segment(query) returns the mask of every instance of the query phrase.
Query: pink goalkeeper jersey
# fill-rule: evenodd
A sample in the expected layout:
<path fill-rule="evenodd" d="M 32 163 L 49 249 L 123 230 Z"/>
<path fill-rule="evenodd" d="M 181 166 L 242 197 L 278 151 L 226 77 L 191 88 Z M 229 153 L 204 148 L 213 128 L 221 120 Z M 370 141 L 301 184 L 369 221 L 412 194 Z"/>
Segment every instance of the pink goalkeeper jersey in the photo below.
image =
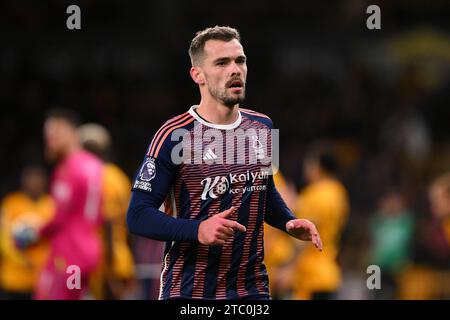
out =
<path fill-rule="evenodd" d="M 64 272 L 68 265 L 78 265 L 83 272 L 90 272 L 100 261 L 101 243 L 98 232 L 98 227 L 102 221 L 100 212 L 101 208 L 102 173 L 102 163 L 96 156 L 84 151 L 79 151 L 72 154 L 61 162 L 54 171 L 51 183 L 51 194 L 55 200 L 56 210 L 54 219 L 41 230 L 41 235 L 49 238 L 51 243 L 51 251 L 47 267 L 61 269 L 56 271 Z"/>

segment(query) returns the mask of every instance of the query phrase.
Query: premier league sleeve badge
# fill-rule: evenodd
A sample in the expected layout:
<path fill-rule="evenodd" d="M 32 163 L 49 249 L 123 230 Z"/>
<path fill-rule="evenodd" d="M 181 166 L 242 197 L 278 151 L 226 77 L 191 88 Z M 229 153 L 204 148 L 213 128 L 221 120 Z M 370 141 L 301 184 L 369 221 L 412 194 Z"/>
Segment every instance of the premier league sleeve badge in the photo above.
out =
<path fill-rule="evenodd" d="M 139 175 L 139 179 L 142 181 L 148 182 L 152 180 L 155 177 L 156 173 L 156 169 L 155 162 L 154 158 L 147 158 L 143 165 L 142 166 Z"/>

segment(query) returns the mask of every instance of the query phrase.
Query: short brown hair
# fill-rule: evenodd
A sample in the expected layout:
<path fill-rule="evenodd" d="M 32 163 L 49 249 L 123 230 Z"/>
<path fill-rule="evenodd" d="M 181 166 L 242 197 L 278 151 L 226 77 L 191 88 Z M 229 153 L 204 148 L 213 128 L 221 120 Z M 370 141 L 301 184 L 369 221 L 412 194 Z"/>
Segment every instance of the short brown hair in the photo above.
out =
<path fill-rule="evenodd" d="M 231 27 L 225 26 L 215 26 L 197 32 L 194 38 L 191 42 L 189 49 L 189 55 L 193 66 L 199 64 L 204 53 L 204 49 L 205 43 L 209 40 L 219 40 L 227 42 L 236 39 L 240 42 L 240 36 L 239 32 L 235 29 Z"/>
<path fill-rule="evenodd" d="M 45 119 L 54 118 L 56 118 L 61 119 L 65 121 L 75 128 L 79 126 L 81 122 L 79 116 L 73 109 L 56 107 L 51 109 L 46 113 Z"/>

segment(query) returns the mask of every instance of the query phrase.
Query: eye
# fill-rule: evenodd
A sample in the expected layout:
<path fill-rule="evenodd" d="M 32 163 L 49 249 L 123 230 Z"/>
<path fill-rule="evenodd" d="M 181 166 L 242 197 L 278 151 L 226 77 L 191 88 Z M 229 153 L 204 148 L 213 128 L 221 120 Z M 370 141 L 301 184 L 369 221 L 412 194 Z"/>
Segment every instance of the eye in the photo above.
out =
<path fill-rule="evenodd" d="M 226 64 L 226 62 L 224 61 L 220 61 L 216 63 L 216 65 L 221 66 L 225 66 Z"/>

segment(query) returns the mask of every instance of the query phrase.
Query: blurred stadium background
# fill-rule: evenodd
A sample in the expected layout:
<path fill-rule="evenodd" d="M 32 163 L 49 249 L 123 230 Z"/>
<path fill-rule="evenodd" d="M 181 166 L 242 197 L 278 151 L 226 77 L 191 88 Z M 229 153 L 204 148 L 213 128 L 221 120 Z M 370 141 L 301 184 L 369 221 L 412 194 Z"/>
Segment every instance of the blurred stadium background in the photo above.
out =
<path fill-rule="evenodd" d="M 45 111 L 56 105 L 69 106 L 81 114 L 84 121 L 100 123 L 111 132 L 113 160 L 131 179 L 142 158 L 152 133 L 169 117 L 185 111 L 199 100 L 197 89 L 189 76 L 188 45 L 195 32 L 208 26 L 229 25 L 240 30 L 249 67 L 246 106 L 270 115 L 280 132 L 281 170 L 286 181 L 291 181 L 298 192 L 307 184 L 302 171 L 305 150 L 315 142 L 325 140 L 331 143 L 341 166 L 340 179 L 348 190 L 350 209 L 348 219 L 340 241 L 338 259 L 343 275 L 337 299 L 412 298 L 425 299 L 450 298 L 450 234 L 444 222 L 433 217 L 427 195 L 430 182 L 438 175 L 450 170 L 450 3 L 445 0 L 377 1 L 353 0 L 331 1 L 230 1 L 217 3 L 198 1 L 85 1 L 3 1 L 0 5 L 0 32 L 2 40 L 0 52 L 0 198 L 19 189 L 21 171 L 29 164 L 43 164 L 50 173 L 50 167 L 44 160 L 42 129 Z M 122 298 L 151 299 L 157 298 L 162 244 L 129 236 L 136 269 L 134 287 Z M 381 264 L 389 278 L 383 280 L 382 290 L 367 290 L 367 267 L 371 264 Z M 66 27 L 66 7 L 75 3 L 81 7 L 81 30 L 69 31 Z M 381 7 L 381 30 L 368 30 L 366 9 L 372 3 Z M 389 217 L 407 216 L 391 225 Z M 288 287 L 279 297 L 291 298 Z M 401 246 L 395 246 L 399 233 L 403 235 Z"/>

